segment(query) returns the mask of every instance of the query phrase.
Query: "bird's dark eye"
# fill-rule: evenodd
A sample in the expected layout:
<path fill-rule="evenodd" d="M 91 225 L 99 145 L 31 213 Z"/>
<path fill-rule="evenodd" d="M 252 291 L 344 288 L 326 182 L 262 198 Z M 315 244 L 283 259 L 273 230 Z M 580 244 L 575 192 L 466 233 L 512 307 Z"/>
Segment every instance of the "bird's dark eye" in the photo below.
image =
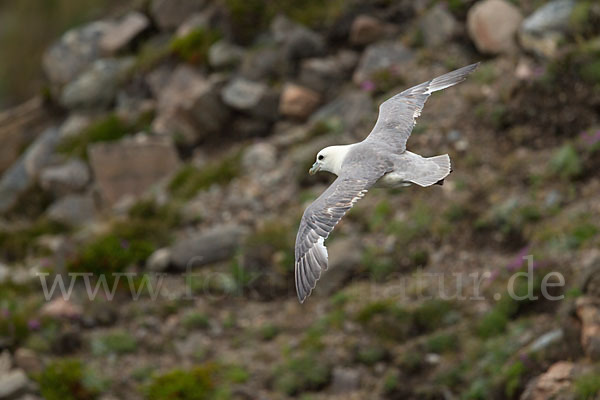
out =
<path fill-rule="evenodd" d="M 318 158 L 318 160 L 323 160 L 324 156 L 323 155 L 319 155 Z"/>

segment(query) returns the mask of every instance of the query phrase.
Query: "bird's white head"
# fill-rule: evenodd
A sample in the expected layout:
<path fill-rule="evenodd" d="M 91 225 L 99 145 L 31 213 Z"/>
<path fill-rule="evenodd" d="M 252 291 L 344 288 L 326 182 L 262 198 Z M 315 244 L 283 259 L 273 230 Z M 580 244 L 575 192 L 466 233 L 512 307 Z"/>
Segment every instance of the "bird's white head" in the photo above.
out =
<path fill-rule="evenodd" d="M 330 172 L 336 175 L 339 175 L 344 160 L 352 145 L 340 145 L 338 146 L 330 146 L 323 149 L 317 154 L 315 162 L 308 172 L 312 175 L 317 172 L 322 171 Z"/>

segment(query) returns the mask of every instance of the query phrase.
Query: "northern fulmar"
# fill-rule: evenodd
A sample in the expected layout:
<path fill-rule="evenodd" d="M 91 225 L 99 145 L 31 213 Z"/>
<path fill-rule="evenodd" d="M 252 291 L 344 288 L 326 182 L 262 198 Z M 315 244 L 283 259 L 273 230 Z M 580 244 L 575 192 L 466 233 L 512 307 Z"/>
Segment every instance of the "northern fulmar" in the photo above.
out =
<path fill-rule="evenodd" d="M 326 147 L 319 151 L 309 173 L 314 174 L 319 171 L 325 171 L 337 175 L 337 179 L 306 209 L 302 217 L 297 235 L 295 247 L 295 282 L 298 299 L 302 304 L 315 287 L 322 273 L 328 267 L 328 255 L 324 242 L 337 224 L 349 209 L 374 185 L 385 187 L 398 187 L 413 183 L 425 187 L 438 183 L 442 183 L 451 171 L 450 159 L 447 154 L 426 158 L 406 150 L 406 143 L 427 99 L 433 92 L 445 89 L 465 80 L 468 75 L 476 69 L 479 62 L 453 71 L 408 89 L 380 104 L 377 122 L 367 138 L 358 143 Z"/>

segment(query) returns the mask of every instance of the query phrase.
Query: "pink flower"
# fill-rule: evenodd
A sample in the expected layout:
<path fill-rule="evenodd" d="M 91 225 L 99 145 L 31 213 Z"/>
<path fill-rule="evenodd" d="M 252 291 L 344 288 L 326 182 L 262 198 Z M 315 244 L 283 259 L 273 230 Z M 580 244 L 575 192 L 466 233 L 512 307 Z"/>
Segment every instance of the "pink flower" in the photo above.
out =
<path fill-rule="evenodd" d="M 27 323 L 29 329 L 33 331 L 36 331 L 40 329 L 41 328 L 41 324 L 39 320 L 35 319 L 30 319 Z"/>
<path fill-rule="evenodd" d="M 370 80 L 365 80 L 367 81 L 363 81 L 360 86 L 362 90 L 369 92 L 375 90 L 376 86 L 374 82 Z"/>
<path fill-rule="evenodd" d="M 529 246 L 526 246 L 517 253 L 517 254 L 510 263 L 506 267 L 509 271 L 513 271 L 522 267 L 524 263 L 525 262 L 524 257 L 528 255 L 530 250 Z"/>
<path fill-rule="evenodd" d="M 595 130 L 597 131 L 588 130 L 590 131 L 585 131 L 580 134 L 580 139 L 586 144 L 592 146 L 597 144 L 600 143 L 600 130 Z"/>

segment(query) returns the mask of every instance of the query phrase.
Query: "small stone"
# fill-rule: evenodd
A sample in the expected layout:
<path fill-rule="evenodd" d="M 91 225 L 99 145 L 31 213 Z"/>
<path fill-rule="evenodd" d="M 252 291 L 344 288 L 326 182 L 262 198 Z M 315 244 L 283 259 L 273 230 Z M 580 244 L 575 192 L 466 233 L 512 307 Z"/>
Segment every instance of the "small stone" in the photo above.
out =
<path fill-rule="evenodd" d="M 225 225 L 213 228 L 207 231 L 198 232 L 190 236 L 179 241 L 170 248 L 171 254 L 171 262 L 176 269 L 183 271 L 192 268 L 212 263 L 229 259 L 237 249 L 246 233 L 246 229 L 237 225 Z"/>
<path fill-rule="evenodd" d="M 65 121 L 60 125 L 59 130 L 59 136 L 61 141 L 70 138 L 77 136 L 88 127 L 92 124 L 93 120 L 91 116 L 84 114 L 74 113 L 69 115 Z"/>
<path fill-rule="evenodd" d="M 288 83 L 284 87 L 279 106 L 279 109 L 282 115 L 293 118 L 300 119 L 305 119 L 309 117 L 319 104 L 321 100 L 320 95 L 316 92 L 310 89 L 297 85 Z"/>
<path fill-rule="evenodd" d="M 58 141 L 58 130 L 55 128 L 49 128 L 39 135 L 36 139 L 27 149 L 23 155 L 4 173 L 0 179 L 0 213 L 8 212 L 17 203 L 20 198 L 34 183 L 40 171 L 50 163 L 55 148 Z"/>
<path fill-rule="evenodd" d="M 8 399 L 19 394 L 21 392 L 26 390 L 29 384 L 29 380 L 26 375 L 24 371 L 17 369 L 2 375 L 0 375 L 0 399 Z"/>
<path fill-rule="evenodd" d="M 280 71 L 280 51 L 273 47 L 264 47 L 247 51 L 242 61 L 242 64 L 240 68 L 240 75 L 247 79 L 255 81 L 263 81 L 278 78 Z"/>
<path fill-rule="evenodd" d="M 43 305 L 40 311 L 41 316 L 45 316 L 53 318 L 72 319 L 80 319 L 82 315 L 83 311 L 81 307 L 72 303 L 72 302 L 66 300 L 61 297 L 57 298 Z"/>
<path fill-rule="evenodd" d="M 194 13 L 188 17 L 181 23 L 177 29 L 175 36 L 179 38 L 182 38 L 199 29 L 205 29 L 210 28 L 210 23 L 208 14 L 203 13 Z"/>
<path fill-rule="evenodd" d="M 61 104 L 70 109 L 83 108 L 101 108 L 109 106 L 114 100 L 121 82 L 125 75 L 133 66 L 135 62 L 133 58 L 129 57 L 121 59 L 101 59 L 94 62 L 80 75 L 74 80 L 68 83 L 64 88 L 60 98 Z"/>
<path fill-rule="evenodd" d="M 0 262 L 0 284 L 3 283 L 8 282 L 10 279 L 12 271 L 8 266 Z"/>
<path fill-rule="evenodd" d="M 174 345 L 175 350 L 178 356 L 183 358 L 188 357 L 192 358 L 196 357 L 203 352 L 209 351 L 212 348 L 211 339 L 204 334 L 197 332 L 192 332 L 183 339 L 175 342 Z"/>
<path fill-rule="evenodd" d="M 150 21 L 145 15 L 139 12 L 134 11 L 129 13 L 115 25 L 112 29 L 105 33 L 100 41 L 100 47 L 103 53 L 109 55 L 113 55 L 124 49 L 137 37 L 149 27 Z"/>
<path fill-rule="evenodd" d="M 283 46 L 282 53 L 286 62 L 293 64 L 298 61 L 304 58 L 320 56 L 325 53 L 325 41 L 319 34 L 301 25 L 297 24 L 281 14 L 279 14 L 273 21 L 271 25 L 271 31 L 276 42 Z"/>
<path fill-rule="evenodd" d="M 543 35 L 538 35 L 530 34 L 524 31 L 519 31 L 519 40 L 522 47 L 535 55 L 550 59 L 554 58 L 558 55 L 560 44 L 564 38 L 563 34 L 559 32 L 549 32 Z"/>
<path fill-rule="evenodd" d="M 545 373 L 530 381 L 520 398 L 522 400 L 534 400 L 557 399 L 566 399 L 571 397 L 559 397 L 560 394 L 567 394 L 573 380 L 576 367 L 572 362 L 561 361 L 552 365 Z"/>
<path fill-rule="evenodd" d="M 371 96 L 364 91 L 348 90 L 339 95 L 336 99 L 322 107 L 312 115 L 310 121 L 314 123 L 321 121 L 337 120 L 341 122 L 341 129 L 348 131 L 352 131 L 358 128 L 366 121 L 372 120 L 373 125 L 376 117 L 372 111 L 375 107 Z"/>
<path fill-rule="evenodd" d="M 206 4 L 206 0 L 153 0 L 150 8 L 151 14 L 153 18 L 161 29 L 166 30 L 172 30 L 176 28 L 186 20 L 191 15 L 202 10 Z"/>
<path fill-rule="evenodd" d="M 171 255 L 171 251 L 167 248 L 162 248 L 153 252 L 146 262 L 146 266 L 148 270 L 156 272 L 161 272 L 166 271 L 170 263 Z"/>
<path fill-rule="evenodd" d="M 343 237 L 333 241 L 328 247 L 330 264 L 321 281 L 317 289 L 317 293 L 322 293 L 326 295 L 330 295 L 337 292 L 355 276 L 361 263 L 362 245 L 360 239 L 356 237 Z"/>
<path fill-rule="evenodd" d="M 0 355 L 0 376 L 6 373 L 12 369 L 12 358 L 10 353 L 8 350 L 4 350 Z"/>
<path fill-rule="evenodd" d="M 426 44 L 433 47 L 447 44 L 457 32 L 459 25 L 453 15 L 440 3 L 438 3 L 424 15 L 420 22 L 420 28 Z"/>
<path fill-rule="evenodd" d="M 167 138 L 143 136 L 133 138 L 126 138 L 120 141 L 94 144 L 89 147 L 89 160 L 103 201 L 110 205 L 114 204 L 122 197 L 126 195 L 138 196 L 142 194 L 154 184 L 176 171 L 179 165 L 179 158 L 173 142 Z"/>
<path fill-rule="evenodd" d="M 575 6 L 575 1 L 571 0 L 555 0 L 547 3 L 540 7 L 531 15 L 524 20 L 522 24 L 522 30 L 528 33 L 541 35 L 553 31 L 566 31 L 569 27 L 570 19 L 573 9 Z"/>
<path fill-rule="evenodd" d="M 350 44 L 360 46 L 370 44 L 382 38 L 386 33 L 386 24 L 382 21 L 374 17 L 367 15 L 359 15 L 353 20 L 350 32 Z"/>
<path fill-rule="evenodd" d="M 485 0 L 475 4 L 469 11 L 467 17 L 467 26 L 469 34 L 471 38 L 480 52 L 490 54 L 509 53 L 513 52 L 517 49 L 515 36 L 522 21 L 523 17 L 520 11 L 517 7 L 505 0 Z"/>
<path fill-rule="evenodd" d="M 244 153 L 242 160 L 243 169 L 250 174 L 263 174 L 269 172 L 276 166 L 277 158 L 277 149 L 272 145 L 268 143 L 258 143 L 251 146 Z"/>
<path fill-rule="evenodd" d="M 270 90 L 268 86 L 262 83 L 248 80 L 244 78 L 236 78 L 229 82 L 222 90 L 222 99 L 224 103 L 237 110 L 247 112 L 252 115 L 264 119 L 275 119 L 277 116 L 277 111 L 279 98 L 277 94 Z"/>
<path fill-rule="evenodd" d="M 562 340 L 564 336 L 563 330 L 559 328 L 544 334 L 537 339 L 528 347 L 531 352 L 537 352 L 543 350 L 552 345 Z"/>
<path fill-rule="evenodd" d="M 167 135 L 184 134 L 185 143 L 193 144 L 211 134 L 218 133 L 229 118 L 229 111 L 219 99 L 218 86 L 191 67 L 186 65 L 180 65 L 172 72 L 163 85 L 157 85 L 158 93 L 158 116 L 152 124 L 152 130 L 157 133 Z"/>
<path fill-rule="evenodd" d="M 356 369 L 347 368 L 339 367 L 335 367 L 333 370 L 332 375 L 331 392 L 335 394 L 342 394 L 351 392 L 355 391 L 359 389 L 361 384 L 360 371 Z"/>
<path fill-rule="evenodd" d="M 71 194 L 59 199 L 50 206 L 47 211 L 47 215 L 50 220 L 71 226 L 80 226 L 89 222 L 95 217 L 96 211 L 94 200 L 90 195 Z"/>
<path fill-rule="evenodd" d="M 18 368 L 22 369 L 29 374 L 34 374 L 40 372 L 42 369 L 42 364 L 40 359 L 34 351 L 30 349 L 21 347 L 15 351 L 15 363 Z"/>
<path fill-rule="evenodd" d="M 320 93 L 327 93 L 336 89 L 345 81 L 349 78 L 358 61 L 358 54 L 352 51 L 342 51 L 334 56 L 323 58 L 310 58 L 302 61 L 301 66 L 299 80 L 300 84 Z"/>
<path fill-rule="evenodd" d="M 597 299 L 590 296 L 578 297 L 576 304 L 577 310 L 577 314 L 582 323 L 581 334 L 581 344 L 586 354 L 593 360 L 600 360 L 600 301 Z"/>
<path fill-rule="evenodd" d="M 411 51 L 405 47 L 402 43 L 393 41 L 386 41 L 372 44 L 364 51 L 357 68 L 353 76 L 353 82 L 360 86 L 363 82 L 372 78 L 374 74 L 383 70 L 388 70 L 393 68 L 400 69 L 402 65 L 413 59 L 413 55 Z"/>
<path fill-rule="evenodd" d="M 244 49 L 225 40 L 220 40 L 212 45 L 209 49 L 208 58 L 210 66 L 216 69 L 224 69 L 233 67 L 239 64 L 243 58 L 244 54 Z"/>
<path fill-rule="evenodd" d="M 0 111 L 0 143 L 3 143 L 0 147 L 0 174 L 12 165 L 19 157 L 22 153 L 23 149 L 37 138 L 47 123 L 53 119 L 52 112 L 46 105 L 42 96 L 36 96 L 21 104 L 11 108 Z"/>
<path fill-rule="evenodd" d="M 72 159 L 66 163 L 58 166 L 45 167 L 40 173 L 39 180 L 41 187 L 52 192 L 58 196 L 73 192 L 79 191 L 85 188 L 90 179 L 90 174 L 88 166 L 83 161 L 76 159 Z"/>
<path fill-rule="evenodd" d="M 112 22 L 100 21 L 96 21 L 85 26 L 67 31 L 61 38 L 46 51 L 43 57 L 43 62 L 44 70 L 52 85 L 60 87 L 73 80 L 91 64 L 92 62 L 100 57 L 101 53 L 99 44 L 102 39 L 113 27 Z"/>

